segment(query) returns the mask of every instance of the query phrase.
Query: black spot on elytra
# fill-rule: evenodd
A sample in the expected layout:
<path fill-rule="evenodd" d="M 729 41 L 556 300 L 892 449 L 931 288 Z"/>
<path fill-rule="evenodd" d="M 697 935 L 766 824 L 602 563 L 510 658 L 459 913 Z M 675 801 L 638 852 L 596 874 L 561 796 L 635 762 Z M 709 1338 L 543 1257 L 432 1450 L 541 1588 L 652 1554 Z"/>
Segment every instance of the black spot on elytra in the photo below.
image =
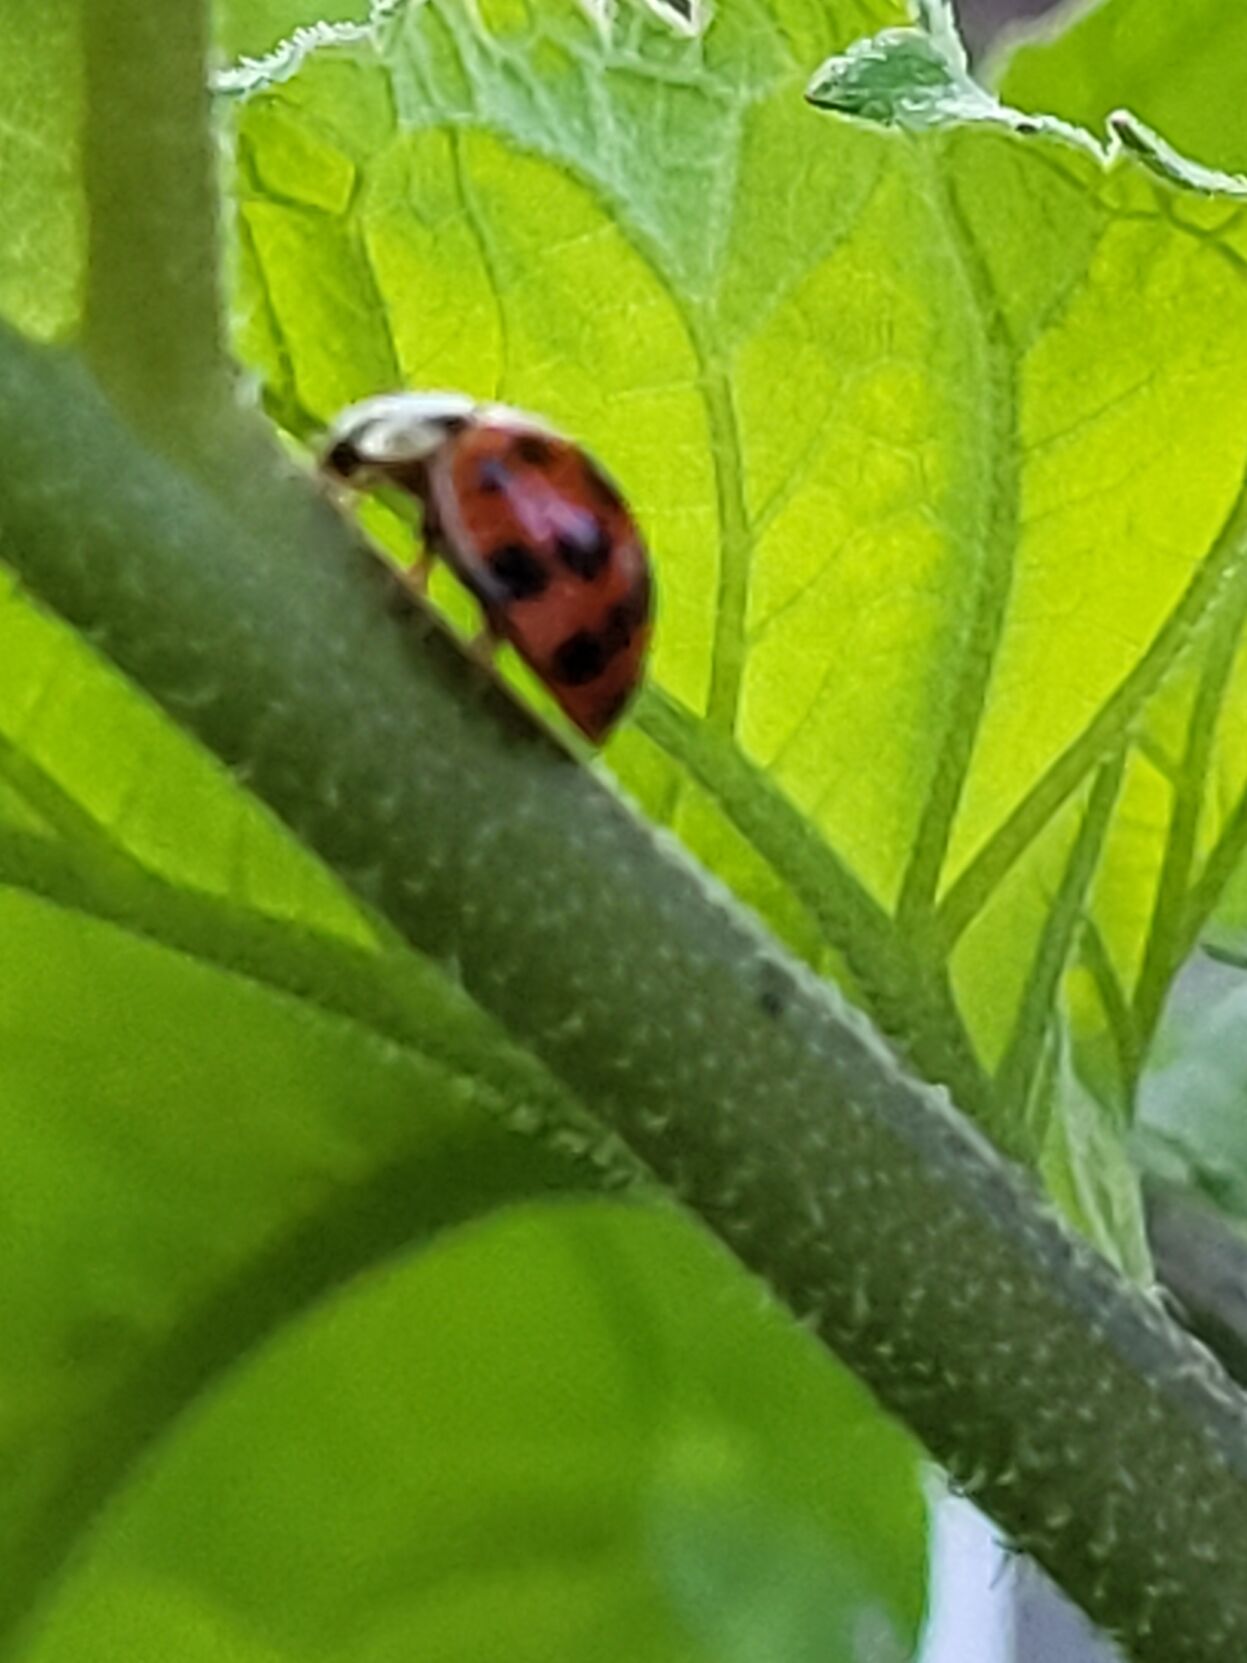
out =
<path fill-rule="evenodd" d="M 609 660 L 628 646 L 637 630 L 646 622 L 649 609 L 649 578 L 647 572 L 642 572 L 625 598 L 610 608 L 602 628 L 600 639 L 605 658 Z"/>
<path fill-rule="evenodd" d="M 548 586 L 549 575 L 542 560 L 521 544 L 508 544 L 494 551 L 489 558 L 489 566 L 492 574 L 506 590 L 509 598 L 515 601 L 530 599 L 542 594 Z"/>
<path fill-rule="evenodd" d="M 582 686 L 596 680 L 602 673 L 608 661 L 601 637 L 583 629 L 566 638 L 553 654 L 552 667 L 555 680 L 567 686 Z"/>
<path fill-rule="evenodd" d="M 555 551 L 562 564 L 574 575 L 587 582 L 592 581 L 600 575 L 609 560 L 612 545 L 609 533 L 596 519 L 586 519 L 584 533 L 579 536 L 560 535 L 555 542 Z"/>
<path fill-rule="evenodd" d="M 495 494 L 503 490 L 510 479 L 510 471 L 506 464 L 499 457 L 489 457 L 482 461 L 477 471 L 476 484 L 478 489 L 487 494 Z"/>
<path fill-rule="evenodd" d="M 549 462 L 552 452 L 550 442 L 537 434 L 522 434 L 515 439 L 514 448 L 516 454 L 523 463 L 533 466 L 544 466 Z"/>
<path fill-rule="evenodd" d="M 613 606 L 608 613 L 600 635 L 600 639 L 604 656 L 608 660 L 614 657 L 626 647 L 631 639 L 635 626 L 631 611 L 626 601 Z"/>

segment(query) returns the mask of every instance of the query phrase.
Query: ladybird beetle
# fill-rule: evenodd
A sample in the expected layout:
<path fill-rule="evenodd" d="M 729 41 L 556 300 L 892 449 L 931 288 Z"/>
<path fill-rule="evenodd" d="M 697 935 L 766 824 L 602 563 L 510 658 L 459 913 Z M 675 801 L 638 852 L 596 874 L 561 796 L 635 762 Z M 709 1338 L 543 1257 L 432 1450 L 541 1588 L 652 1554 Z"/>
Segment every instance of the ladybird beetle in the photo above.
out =
<path fill-rule="evenodd" d="M 488 636 L 509 641 L 584 735 L 594 743 L 602 743 L 638 686 L 651 627 L 651 580 L 648 556 L 634 518 L 613 484 L 583 450 L 533 417 L 501 405 L 481 404 L 454 392 L 412 392 L 374 396 L 344 410 L 330 427 L 320 465 L 328 476 L 358 489 L 387 484 L 406 492 L 421 504 L 426 552 L 411 579 L 422 586 L 433 557 L 440 554 L 483 607 Z"/>

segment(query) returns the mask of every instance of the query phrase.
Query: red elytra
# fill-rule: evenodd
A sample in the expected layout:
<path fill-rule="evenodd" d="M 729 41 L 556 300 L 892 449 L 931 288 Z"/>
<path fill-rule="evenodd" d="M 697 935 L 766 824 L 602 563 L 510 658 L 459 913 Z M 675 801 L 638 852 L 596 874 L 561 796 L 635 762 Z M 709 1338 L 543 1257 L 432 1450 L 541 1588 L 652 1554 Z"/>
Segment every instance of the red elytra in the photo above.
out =
<path fill-rule="evenodd" d="M 650 634 L 653 591 L 648 556 L 634 518 L 612 483 L 580 447 L 517 411 L 446 392 L 380 395 L 343 411 L 330 430 L 322 460 L 325 472 L 358 488 L 385 483 L 407 491 L 421 503 L 428 552 L 443 557 L 481 604 L 490 632 L 510 642 L 582 733 L 594 743 L 603 742 L 639 685 Z"/>

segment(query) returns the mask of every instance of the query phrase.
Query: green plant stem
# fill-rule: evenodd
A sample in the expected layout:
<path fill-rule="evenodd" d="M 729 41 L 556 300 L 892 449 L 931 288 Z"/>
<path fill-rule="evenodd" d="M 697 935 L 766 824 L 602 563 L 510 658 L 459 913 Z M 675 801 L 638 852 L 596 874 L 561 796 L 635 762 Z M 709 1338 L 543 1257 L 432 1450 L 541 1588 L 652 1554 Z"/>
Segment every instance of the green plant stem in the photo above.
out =
<path fill-rule="evenodd" d="M 176 720 L 198 735 L 413 945 L 455 966 L 469 994 L 527 1046 L 861 1374 L 990 1513 L 1141 1660 L 1240 1663 L 1247 1650 L 1247 1416 L 1242 1397 L 1201 1349 L 1053 1219 L 1028 1185 L 936 1092 L 907 1077 L 874 1032 L 499 692 L 432 626 L 384 602 L 394 583 L 274 461 L 269 502 L 258 521 L 138 445 L 79 367 L 0 334 L 0 551 L 36 596 L 81 629 Z"/>
<path fill-rule="evenodd" d="M 113 397 L 134 424 L 166 446 L 193 446 L 207 414 L 226 389 L 226 361 L 222 352 L 216 223 L 218 208 L 205 70 L 208 18 L 200 0 L 80 0 L 85 84 L 83 167 L 88 219 L 88 259 L 83 336 L 85 351 Z"/>

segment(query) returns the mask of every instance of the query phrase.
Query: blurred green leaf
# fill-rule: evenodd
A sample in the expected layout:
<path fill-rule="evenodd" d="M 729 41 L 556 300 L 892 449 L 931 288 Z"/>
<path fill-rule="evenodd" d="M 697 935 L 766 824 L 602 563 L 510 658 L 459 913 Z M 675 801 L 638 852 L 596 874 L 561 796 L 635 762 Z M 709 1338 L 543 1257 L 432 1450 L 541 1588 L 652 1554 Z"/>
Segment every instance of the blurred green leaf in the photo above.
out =
<path fill-rule="evenodd" d="M 1056 114 L 1101 133 L 1110 113 L 1125 106 L 1180 148 L 1208 166 L 1247 171 L 1247 102 L 1243 98 L 1242 67 L 1247 57 L 1247 13 L 1237 0 L 1185 0 L 1178 6 L 1163 0 L 1101 0 L 1064 28 L 1042 25 L 1038 40 L 1023 40 L 995 65 L 1003 96 L 1023 109 Z"/>
<path fill-rule="evenodd" d="M 1131 1152 L 1145 1176 L 1148 1229 L 1159 1277 L 1190 1330 L 1206 1344 L 1240 1385 L 1247 1382 L 1247 987 L 1241 952 L 1235 964 L 1204 954 L 1194 954 L 1171 993 L 1157 1036 L 1152 1065 L 1141 1082 L 1139 1119 L 1131 1139 Z"/>
<path fill-rule="evenodd" d="M 787 1663 L 825 1663 L 826 1658 L 869 1659 L 871 1663 L 900 1663 L 913 1655 L 885 1604 L 877 1599 L 872 1569 L 860 1552 L 861 1542 L 833 1559 L 827 1555 L 816 1530 L 801 1527 L 754 1496 L 733 1495 L 730 1484 L 720 1481 L 698 1493 L 664 1497 L 654 1532 L 672 1602 L 708 1656 L 738 1663 L 779 1656 Z"/>
<path fill-rule="evenodd" d="M 1045 1188 L 1065 1214 L 1104 1254 L 1139 1284 L 1148 1284 L 1152 1273 L 1136 1170 L 1111 1118 L 1079 1078 L 1066 1051 L 1055 1068 L 1052 1088 L 1058 1095 L 1059 1112 L 1049 1114 L 1047 1139 L 1039 1162 Z"/>
<path fill-rule="evenodd" d="M 1238 835 L 1234 841 L 1233 853 L 1238 857 L 1228 869 L 1228 879 L 1222 891 L 1215 911 L 1202 927 L 1201 940 L 1211 953 L 1228 956 L 1233 962 L 1247 963 L 1247 866 L 1241 858 L 1242 827 L 1243 811 L 1240 804 L 1238 819 L 1233 826 Z M 1235 689 L 1241 698 L 1243 689 Z"/>
<path fill-rule="evenodd" d="M 579 1166 L 505 1130 L 507 1122 L 541 1124 L 560 1093 L 444 980 L 409 957 L 389 975 L 408 991 L 407 1021 L 373 1028 L 365 1008 L 334 1010 L 297 986 L 308 961 L 324 975 L 334 956 L 270 955 L 289 975 L 285 988 L 207 951 L 177 951 L 175 906 L 156 925 L 175 938 L 165 946 L 89 916 L 89 888 L 76 906 L 45 881 L 46 901 L 9 872 L 0 895 L 0 1089 L 6 1158 L 0 1180 L 0 1244 L 10 1271 L 0 1284 L 0 1471 L 1 1637 L 26 1615 L 107 1498 L 181 1410 L 254 1344 L 361 1264 L 510 1198 L 576 1183 Z M 368 956 L 338 958 L 338 968 L 367 986 Z"/>
<path fill-rule="evenodd" d="M 1147 1162 L 1165 1181 L 1201 1191 L 1225 1211 L 1247 1221 L 1247 986 L 1240 970 L 1197 959 L 1174 991 L 1158 1036 L 1156 1064 L 1144 1080 L 1140 1108 L 1140 1146 Z"/>
<path fill-rule="evenodd" d="M 96 655 L 82 638 L 35 606 L 10 576 L 0 572 L 0 769 L 12 815 L 28 822 L 30 815 L 72 860 L 73 878 L 82 884 L 134 886 L 136 926 L 155 933 L 179 901 L 208 915 L 220 907 L 219 946 L 228 957 L 232 919 L 254 913 L 365 946 L 377 941 L 376 926 L 363 915 L 357 901 L 203 750 L 169 722 Z M 147 904 L 144 874 L 164 880 L 170 889 Z M 23 843 L 14 843 L 9 870 L 19 880 Z M 6 866 L 6 848 L 0 836 L 0 873 Z"/>
<path fill-rule="evenodd" d="M 852 1636 L 869 1623 L 913 1642 L 921 1583 L 921 1509 L 904 1440 L 885 1432 L 863 1392 L 825 1364 L 810 1342 L 725 1271 L 720 1255 L 675 1219 L 582 1208 L 515 1215 L 416 1259 L 400 1257 L 369 1270 L 239 1366 L 175 1431 L 96 1526 L 91 1557 L 26 1655 L 39 1663 L 193 1655 L 384 1660 L 403 1655 L 487 1662 L 504 1646 L 511 1658 L 767 1659 L 784 1631 L 813 1624 L 827 1663 L 850 1663 L 860 1655 Z M 772 1591 L 774 1626 L 756 1633 L 749 1647 L 698 1644 L 712 1618 L 703 1599 L 669 1592 L 714 1544 L 672 1529 L 672 1518 L 711 1495 L 716 1518 L 756 1554 L 794 1534 L 830 1568 L 817 1582 L 793 1573 Z"/>

